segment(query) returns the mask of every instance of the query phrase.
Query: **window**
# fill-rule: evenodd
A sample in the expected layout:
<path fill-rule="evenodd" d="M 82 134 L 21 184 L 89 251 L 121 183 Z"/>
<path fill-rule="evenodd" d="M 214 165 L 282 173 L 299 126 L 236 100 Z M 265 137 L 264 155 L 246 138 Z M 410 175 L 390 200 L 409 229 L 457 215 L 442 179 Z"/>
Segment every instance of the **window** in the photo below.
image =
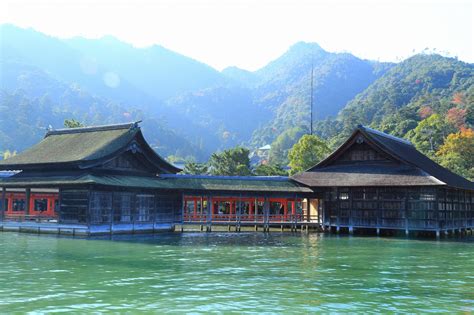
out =
<path fill-rule="evenodd" d="M 106 192 L 93 192 L 91 196 L 90 210 L 91 222 L 96 223 L 103 223 L 110 222 L 110 218 L 112 213 L 112 193 Z"/>
<path fill-rule="evenodd" d="M 48 199 L 35 199 L 34 202 L 34 210 L 39 212 L 43 212 L 47 211 L 48 207 Z"/>
<path fill-rule="evenodd" d="M 121 193 L 119 196 L 120 203 L 119 207 L 120 213 L 120 222 L 129 222 L 131 221 L 132 207 L 132 194 L 128 193 Z"/>
<path fill-rule="evenodd" d="M 140 221 L 145 222 L 150 220 L 150 214 L 153 213 L 154 205 L 154 196 L 152 195 L 137 195 L 137 221 Z"/>
<path fill-rule="evenodd" d="M 349 198 L 349 193 L 347 192 L 340 192 L 339 195 L 339 199 L 342 200 L 348 200 Z"/>
<path fill-rule="evenodd" d="M 25 208 L 26 204 L 25 199 L 13 199 L 13 211 L 25 211 Z"/>

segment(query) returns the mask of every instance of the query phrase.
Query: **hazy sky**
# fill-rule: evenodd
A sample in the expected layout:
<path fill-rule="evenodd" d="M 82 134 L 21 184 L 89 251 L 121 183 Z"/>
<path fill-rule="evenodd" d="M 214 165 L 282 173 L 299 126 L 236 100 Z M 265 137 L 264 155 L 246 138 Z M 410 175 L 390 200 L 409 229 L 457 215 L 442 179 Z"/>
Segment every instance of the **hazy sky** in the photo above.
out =
<path fill-rule="evenodd" d="M 317 42 L 328 51 L 348 51 L 360 57 L 386 61 L 392 61 L 412 55 L 414 50 L 420 51 L 427 47 L 456 56 L 465 61 L 474 62 L 474 8 L 471 0 L 314 0 L 310 1 L 298 0 L 128 0 L 0 0 L 0 23 L 10 23 L 23 27 L 31 27 L 39 31 L 58 37 L 80 36 L 94 38 L 111 35 L 140 47 L 158 44 L 206 63 L 218 69 L 233 65 L 250 70 L 255 70 L 285 52 L 290 45 L 298 41 Z"/>

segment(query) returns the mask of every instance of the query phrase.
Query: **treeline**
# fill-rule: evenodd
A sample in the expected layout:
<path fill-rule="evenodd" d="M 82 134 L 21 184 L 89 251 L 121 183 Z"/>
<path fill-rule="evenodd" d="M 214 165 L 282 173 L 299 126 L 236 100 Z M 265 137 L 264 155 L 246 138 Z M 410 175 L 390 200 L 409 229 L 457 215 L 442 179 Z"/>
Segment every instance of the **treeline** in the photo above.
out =
<path fill-rule="evenodd" d="M 303 135 L 299 140 L 288 152 L 289 163 L 288 168 L 277 163 L 261 164 L 252 168 L 250 162 L 250 151 L 242 147 L 237 147 L 213 154 L 207 163 L 198 163 L 190 161 L 184 165 L 183 174 L 203 175 L 201 174 L 231 176 L 286 176 L 301 172 L 311 167 L 326 157 L 331 151 L 326 141 L 314 135 Z"/>

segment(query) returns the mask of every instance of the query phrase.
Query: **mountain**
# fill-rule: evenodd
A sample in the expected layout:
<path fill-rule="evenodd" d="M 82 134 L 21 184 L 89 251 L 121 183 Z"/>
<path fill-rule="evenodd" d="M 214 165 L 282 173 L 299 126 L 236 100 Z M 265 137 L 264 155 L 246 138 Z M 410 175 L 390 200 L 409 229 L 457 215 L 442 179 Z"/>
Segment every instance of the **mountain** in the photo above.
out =
<path fill-rule="evenodd" d="M 148 140 L 161 154 L 184 158 L 193 157 L 198 161 L 206 161 L 211 153 L 238 145 L 248 146 L 252 149 L 272 143 L 271 158 L 284 165 L 288 151 L 303 133 L 308 133 L 312 77 L 313 108 L 315 132 L 335 145 L 357 124 L 362 123 L 404 137 L 421 122 L 420 109 L 427 108 L 443 115 L 455 105 L 462 113 L 467 112 L 466 120 L 469 125 L 474 115 L 470 109 L 473 92 L 473 65 L 437 55 L 418 55 L 397 64 L 384 63 L 361 59 L 348 53 L 331 53 L 314 43 L 299 42 L 290 47 L 286 53 L 255 72 L 233 67 L 226 68 L 220 72 L 198 61 L 157 45 L 146 48 L 138 48 L 109 36 L 98 39 L 73 38 L 59 39 L 38 32 L 9 25 L 0 25 L 0 150 L 22 150 L 41 138 L 47 126 L 61 127 L 64 119 L 74 118 L 88 124 L 115 123 L 141 119 Z M 453 96 L 457 93 L 463 97 L 462 105 L 453 104 Z"/>
<path fill-rule="evenodd" d="M 266 126 L 255 131 L 251 142 L 256 146 L 271 142 L 280 134 L 291 128 L 298 127 L 309 129 L 311 86 L 311 77 L 313 77 L 313 112 L 315 121 L 334 116 L 354 97 L 387 71 L 393 64 L 363 60 L 347 53 L 330 53 L 324 50 L 318 44 L 301 42 L 294 45 L 282 56 L 256 72 L 260 80 L 256 90 L 256 103 L 260 106 L 272 109 L 274 115 Z"/>
<path fill-rule="evenodd" d="M 147 117 L 141 110 L 126 108 L 118 103 L 92 95 L 76 84 L 67 84 L 53 78 L 43 71 L 31 66 L 18 65 L 15 70 L 20 72 L 15 81 L 4 80 L 5 76 L 11 78 L 10 67 L 2 67 L 2 75 L 0 97 L 0 148 L 21 151 L 39 141 L 44 135 L 47 128 L 62 128 L 64 120 L 72 117 L 90 125 L 95 125 L 143 120 L 143 129 L 152 146 L 165 156 L 178 154 L 185 155 L 201 156 L 201 151 L 184 137 L 171 130 L 167 125 L 158 119 Z"/>
<path fill-rule="evenodd" d="M 420 108 L 429 107 L 431 111 L 446 114 L 449 109 L 455 106 L 452 99 L 457 92 L 461 94 L 468 100 L 474 93 L 474 65 L 460 61 L 454 58 L 449 58 L 434 54 L 419 54 L 405 60 L 393 67 L 370 85 L 361 93 L 354 97 L 339 114 L 333 123 L 318 122 L 318 132 L 325 132 L 326 136 L 338 134 L 340 139 L 347 135 L 357 124 L 365 124 L 402 137 L 417 126 L 417 123 L 423 119 L 419 114 Z M 332 127 L 332 131 L 327 130 Z"/>
<path fill-rule="evenodd" d="M 186 92 L 219 85 L 225 80 L 221 73 L 207 65 L 157 45 L 146 48 L 137 48 L 118 40 L 110 35 L 99 39 L 88 39 L 77 37 L 63 41 L 68 45 L 81 53 L 84 59 L 93 64 L 99 64 L 106 67 L 135 86 L 139 87 L 145 93 L 159 100 L 163 100 L 174 97 Z"/>
<path fill-rule="evenodd" d="M 8 24 L 0 26 L 1 42 L 2 77 L 4 73 L 4 68 L 10 65 L 29 65 L 41 69 L 54 78 L 66 82 L 75 83 L 80 85 L 91 93 L 120 102 L 126 102 L 136 107 L 141 106 L 151 106 L 156 100 L 129 82 L 111 69 L 99 64 L 92 64 L 88 58 L 61 40 L 35 31 L 31 29 L 22 29 Z M 4 78 L 4 82 L 11 78 Z"/>

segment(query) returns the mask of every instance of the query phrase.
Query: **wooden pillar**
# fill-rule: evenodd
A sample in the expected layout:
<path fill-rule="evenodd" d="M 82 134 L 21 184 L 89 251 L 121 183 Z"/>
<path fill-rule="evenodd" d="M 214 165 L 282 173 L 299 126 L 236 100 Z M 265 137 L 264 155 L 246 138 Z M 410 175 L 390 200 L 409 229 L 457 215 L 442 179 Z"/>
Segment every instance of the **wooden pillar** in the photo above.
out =
<path fill-rule="evenodd" d="M 408 189 L 405 189 L 405 195 L 404 206 L 405 224 L 405 233 L 407 237 L 409 234 L 409 230 L 408 225 L 409 227 L 408 212 L 408 203 L 409 205 L 408 196 L 409 192 Z"/>
<path fill-rule="evenodd" d="M 440 236 L 440 227 L 439 208 L 439 197 L 438 199 L 439 189 L 437 188 L 435 188 L 435 209 L 434 207 L 435 212 L 436 224 L 435 222 L 436 228 L 436 237 L 439 238 Z"/>
<path fill-rule="evenodd" d="M 264 223 L 268 225 L 269 221 L 270 209 L 270 205 L 268 197 L 266 197 L 264 198 L 263 213 L 264 219 Z"/>
<path fill-rule="evenodd" d="M 195 220 L 197 216 L 197 198 L 193 198 L 194 207 L 193 208 L 193 220 Z"/>
<path fill-rule="evenodd" d="M 336 186 L 335 191 L 335 195 L 336 195 L 335 199 L 335 203 L 336 221 L 336 232 L 339 233 L 340 227 L 340 219 L 339 206 L 338 193 L 338 189 Z"/>
<path fill-rule="evenodd" d="M 306 221 L 308 222 L 310 221 L 311 205 L 311 199 L 309 198 L 307 198 L 307 206 Z"/>
<path fill-rule="evenodd" d="M 30 206 L 31 194 L 31 190 L 30 188 L 26 188 L 25 206 L 25 214 L 28 215 L 30 214 Z"/>
<path fill-rule="evenodd" d="M 258 219 L 258 200 L 259 199 L 255 198 L 254 203 L 254 216 L 256 222 Z"/>
<path fill-rule="evenodd" d="M 283 208 L 284 206 L 283 210 L 284 208 L 284 221 L 287 221 L 288 219 L 288 200 L 286 199 L 284 199 Z"/>
<path fill-rule="evenodd" d="M 6 209 L 6 189 L 5 187 L 2 187 L 0 201 L 0 221 L 3 221 L 5 215 Z"/>
<path fill-rule="evenodd" d="M 184 222 L 186 217 L 187 205 L 187 200 L 185 198 L 184 193 L 182 196 L 182 215 L 181 222 Z"/>
<path fill-rule="evenodd" d="M 200 211 L 199 215 L 200 219 L 201 220 L 204 209 L 203 208 L 204 203 L 204 199 L 202 195 L 201 194 L 200 201 Z"/>
<path fill-rule="evenodd" d="M 207 204 L 207 208 L 206 223 L 207 224 L 206 231 L 210 231 L 210 227 L 212 223 L 212 215 L 214 206 L 213 201 L 211 195 L 208 195 L 207 200 L 208 200 Z"/>
<path fill-rule="evenodd" d="M 255 207 L 254 203 L 253 203 L 249 201 L 249 220 L 252 220 L 254 215 L 254 205 Z"/>

